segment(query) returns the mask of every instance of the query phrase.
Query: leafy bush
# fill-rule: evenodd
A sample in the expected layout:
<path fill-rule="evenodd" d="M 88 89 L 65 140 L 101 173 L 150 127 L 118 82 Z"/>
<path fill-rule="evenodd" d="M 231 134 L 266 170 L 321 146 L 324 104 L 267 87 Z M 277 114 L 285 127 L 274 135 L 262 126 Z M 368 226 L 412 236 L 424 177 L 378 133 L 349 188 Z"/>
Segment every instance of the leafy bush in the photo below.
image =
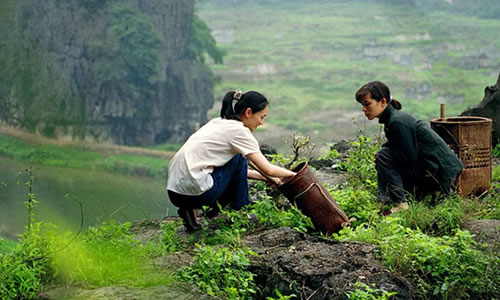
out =
<path fill-rule="evenodd" d="M 161 241 L 165 248 L 166 253 L 173 253 L 179 251 L 183 249 L 183 245 L 181 240 L 176 233 L 180 229 L 181 225 L 181 221 L 176 222 L 167 222 L 166 224 L 162 224 L 161 228 L 162 234 Z"/>
<path fill-rule="evenodd" d="M 362 189 L 356 189 L 350 186 L 337 190 L 329 190 L 329 191 L 333 198 L 347 215 L 351 218 L 356 218 L 352 222 L 352 226 L 357 226 L 360 224 L 366 223 L 371 224 L 380 218 L 378 214 L 381 205 L 376 200 L 376 195 L 372 192 Z"/>
<path fill-rule="evenodd" d="M 152 85 L 161 79 L 162 75 L 160 71 L 164 62 L 160 54 L 162 41 L 158 32 L 147 16 L 142 13 L 134 4 L 117 2 L 112 4 L 109 11 L 108 25 L 108 38 L 103 42 L 96 43 L 92 50 L 96 52 L 97 79 L 105 88 L 114 88 L 128 91 L 127 96 L 139 103 L 151 96 Z M 145 117 L 146 109 L 143 105 L 136 105 L 134 113 L 141 117 Z"/>
<path fill-rule="evenodd" d="M 280 291 L 277 289 L 275 289 L 275 294 L 276 294 L 278 298 L 269 297 L 266 297 L 266 300 L 285 300 L 294 298 L 298 298 L 297 297 L 295 294 L 287 295 L 282 295 Z"/>
<path fill-rule="evenodd" d="M 496 144 L 495 148 L 493 148 L 492 152 L 495 157 L 500 157 L 500 142 Z"/>
<path fill-rule="evenodd" d="M 343 241 L 359 241 L 374 244 L 380 247 L 380 257 L 386 266 L 394 272 L 412 278 L 418 285 L 418 292 L 424 298 L 431 294 L 454 298 L 467 297 L 471 294 L 476 295 L 494 295 L 500 291 L 496 282 L 500 275 L 500 258 L 489 256 L 478 250 L 478 245 L 473 241 L 470 232 L 457 230 L 453 236 L 431 237 L 419 231 L 404 227 L 400 224 L 400 219 L 388 217 L 373 226 L 360 226 L 355 229 L 351 228 L 344 228 L 336 237 Z"/>
<path fill-rule="evenodd" d="M 380 149 L 380 141 L 360 134 L 356 140 L 351 142 L 351 148 L 348 153 L 346 161 L 343 165 L 344 169 L 348 172 L 350 177 L 349 181 L 354 186 L 366 186 L 372 191 L 376 191 L 376 184 L 377 180 L 374 162 L 375 153 Z"/>
<path fill-rule="evenodd" d="M 293 206 L 286 210 L 279 209 L 269 196 L 261 194 L 260 200 L 253 203 L 249 209 L 249 213 L 256 215 L 260 225 L 264 225 L 268 228 L 285 227 L 292 228 L 300 232 L 307 232 L 314 228 L 311 219 L 303 214 Z"/>
<path fill-rule="evenodd" d="M 357 300 L 366 300 L 370 299 L 377 300 L 385 300 L 390 299 L 390 297 L 397 294 L 397 292 L 389 292 L 382 289 L 378 289 L 373 286 L 371 287 L 361 282 L 357 282 L 353 285 L 356 289 L 352 292 L 348 292 L 347 295 L 348 299 Z"/>
<path fill-rule="evenodd" d="M 496 182 L 500 182 L 500 166 L 496 166 L 493 168 L 492 175 L 492 181 Z"/>
<path fill-rule="evenodd" d="M 250 266 L 249 256 L 254 256 L 257 254 L 247 248 L 221 248 L 203 247 L 199 245 L 196 251 L 195 261 L 192 266 L 184 268 L 179 274 L 182 279 L 192 282 L 198 286 L 200 290 L 210 295 L 217 296 L 226 299 L 252 299 L 252 295 L 256 294 L 257 290 L 256 286 L 253 280 L 254 275 L 246 269 Z"/>
<path fill-rule="evenodd" d="M 464 210 L 462 204 L 463 200 L 457 195 L 452 195 L 445 198 L 442 202 L 435 205 L 430 205 L 423 202 L 410 202 L 408 210 L 400 212 L 399 216 L 401 217 L 401 225 L 414 229 L 419 229 L 424 233 L 431 235 L 439 236 L 453 234 L 454 231 L 460 228 L 462 220 L 464 217 Z"/>
<path fill-rule="evenodd" d="M 205 60 L 204 56 L 206 52 L 213 60 L 217 64 L 223 64 L 223 58 L 227 53 L 223 50 L 219 49 L 216 45 L 216 42 L 211 33 L 210 29 L 205 22 L 196 15 L 193 18 L 192 29 L 190 38 L 187 50 L 187 55 L 192 58 L 204 64 Z"/>
<path fill-rule="evenodd" d="M 23 234 L 17 246 L 10 252 L 6 254 L 0 254 L 0 299 L 34 299 L 43 286 L 51 283 L 55 279 L 56 272 L 52 265 L 53 263 L 51 254 L 54 249 L 53 245 L 54 233 L 54 226 L 49 225 L 42 223 L 36 223 L 31 226 L 31 231 Z"/>

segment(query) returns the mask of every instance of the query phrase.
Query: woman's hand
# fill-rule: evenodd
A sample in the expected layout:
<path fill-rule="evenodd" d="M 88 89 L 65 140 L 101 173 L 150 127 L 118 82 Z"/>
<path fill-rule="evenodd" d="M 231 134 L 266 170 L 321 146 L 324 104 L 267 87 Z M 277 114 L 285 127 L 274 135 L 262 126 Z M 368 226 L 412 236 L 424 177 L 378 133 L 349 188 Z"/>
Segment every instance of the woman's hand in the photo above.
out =
<path fill-rule="evenodd" d="M 246 156 L 255 166 L 258 170 L 263 176 L 270 177 L 276 177 L 280 178 L 293 176 L 297 173 L 291 171 L 271 164 L 261 152 L 252 153 Z"/>

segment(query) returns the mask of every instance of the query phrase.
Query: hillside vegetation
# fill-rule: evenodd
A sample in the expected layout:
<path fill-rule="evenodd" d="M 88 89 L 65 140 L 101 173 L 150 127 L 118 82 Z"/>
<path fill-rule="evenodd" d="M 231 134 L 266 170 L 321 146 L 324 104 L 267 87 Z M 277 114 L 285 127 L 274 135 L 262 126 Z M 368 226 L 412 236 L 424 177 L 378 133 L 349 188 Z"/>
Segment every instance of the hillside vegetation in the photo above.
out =
<path fill-rule="evenodd" d="M 404 109 L 426 120 L 439 115 L 439 103 L 447 103 L 447 115 L 457 115 L 468 107 L 475 105 L 483 98 L 485 87 L 495 82 L 500 66 L 500 41 L 496 37 L 500 29 L 500 22 L 497 3 L 493 1 L 473 2 L 476 8 L 472 10 L 470 1 L 455 1 L 451 3 L 435 0 L 397 1 L 321 1 L 269 1 L 205 0 L 198 3 L 198 13 L 211 29 L 219 47 L 226 51 L 223 65 L 210 66 L 220 81 L 213 93 L 219 100 L 229 89 L 256 90 L 263 92 L 271 101 L 269 125 L 257 133 L 263 141 L 273 140 L 279 144 L 292 132 L 299 131 L 313 136 L 313 141 L 322 142 L 335 140 L 354 133 L 361 127 L 376 128 L 375 122 L 366 124 L 353 95 L 362 84 L 374 80 L 382 80 L 390 86 L 394 97 L 402 101 Z M 219 107 L 215 107 L 209 117 L 217 116 Z"/>

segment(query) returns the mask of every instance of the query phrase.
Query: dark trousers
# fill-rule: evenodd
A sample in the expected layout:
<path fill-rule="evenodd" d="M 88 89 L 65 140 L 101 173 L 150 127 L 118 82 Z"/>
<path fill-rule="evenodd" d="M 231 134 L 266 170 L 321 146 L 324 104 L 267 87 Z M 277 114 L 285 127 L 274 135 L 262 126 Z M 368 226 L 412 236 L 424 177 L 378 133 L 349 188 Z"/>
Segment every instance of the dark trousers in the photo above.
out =
<path fill-rule="evenodd" d="M 227 163 L 223 166 L 214 168 L 211 174 L 214 184 L 212 188 L 200 195 L 195 196 L 178 194 L 172 191 L 168 190 L 168 194 L 171 202 L 176 206 L 188 209 L 197 209 L 206 206 L 215 207 L 218 201 L 223 208 L 230 203 L 232 209 L 238 210 L 249 203 L 248 188 L 248 160 L 240 154 L 237 154 Z"/>
<path fill-rule="evenodd" d="M 389 204 L 396 203 L 405 202 L 407 194 L 412 194 L 418 199 L 422 198 L 431 193 L 439 191 L 445 194 L 449 194 L 457 177 L 441 179 L 426 173 L 425 169 L 422 169 L 420 173 L 424 175 L 417 178 L 412 178 L 404 173 L 401 169 L 393 160 L 392 150 L 387 147 L 383 147 L 377 152 L 375 165 L 377 172 L 378 186 L 377 197 L 380 202 Z"/>

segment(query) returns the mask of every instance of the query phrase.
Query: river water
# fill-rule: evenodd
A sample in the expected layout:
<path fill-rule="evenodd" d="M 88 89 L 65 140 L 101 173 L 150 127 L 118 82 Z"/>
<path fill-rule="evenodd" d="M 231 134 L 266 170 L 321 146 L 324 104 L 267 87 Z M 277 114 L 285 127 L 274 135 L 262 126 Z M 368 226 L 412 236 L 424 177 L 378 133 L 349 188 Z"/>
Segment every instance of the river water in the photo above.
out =
<path fill-rule="evenodd" d="M 83 219 L 84 227 L 99 225 L 104 221 L 111 219 L 121 222 L 147 218 L 157 219 L 169 215 L 175 215 L 176 209 L 168 200 L 165 189 L 166 185 L 166 179 L 155 179 L 143 177 L 119 175 L 100 171 L 39 166 L 32 167 L 34 177 L 33 192 L 39 202 L 34 211 L 36 221 L 48 222 L 56 225 L 60 230 L 76 232 L 79 228 L 81 221 L 81 210 L 76 198 L 83 204 Z M 0 156 L 0 236 L 14 237 L 23 231 L 28 222 L 28 214 L 27 209 L 23 203 L 28 199 L 28 187 L 25 183 L 30 179 L 26 170 L 31 166 L 25 162 L 20 162 L 4 156 Z"/>

